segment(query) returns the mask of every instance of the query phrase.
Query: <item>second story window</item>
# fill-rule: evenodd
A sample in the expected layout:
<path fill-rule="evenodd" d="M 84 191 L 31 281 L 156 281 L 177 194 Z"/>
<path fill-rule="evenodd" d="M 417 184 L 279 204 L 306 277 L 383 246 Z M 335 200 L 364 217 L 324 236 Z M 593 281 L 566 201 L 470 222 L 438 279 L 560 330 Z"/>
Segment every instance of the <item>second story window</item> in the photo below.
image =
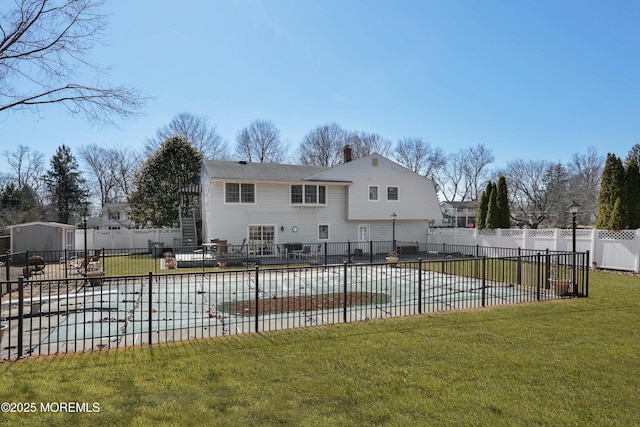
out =
<path fill-rule="evenodd" d="M 316 204 L 325 205 L 326 203 L 326 186 L 320 185 L 291 185 L 290 196 L 291 204 L 303 204 L 318 205 Z"/>
<path fill-rule="evenodd" d="M 369 186 L 369 200 L 372 201 L 378 201 L 378 186 Z"/>
<path fill-rule="evenodd" d="M 398 187 L 387 187 L 387 200 L 392 201 L 398 201 L 399 199 L 399 194 Z"/>
<path fill-rule="evenodd" d="M 225 183 L 225 203 L 255 203 L 255 184 L 237 183 Z"/>

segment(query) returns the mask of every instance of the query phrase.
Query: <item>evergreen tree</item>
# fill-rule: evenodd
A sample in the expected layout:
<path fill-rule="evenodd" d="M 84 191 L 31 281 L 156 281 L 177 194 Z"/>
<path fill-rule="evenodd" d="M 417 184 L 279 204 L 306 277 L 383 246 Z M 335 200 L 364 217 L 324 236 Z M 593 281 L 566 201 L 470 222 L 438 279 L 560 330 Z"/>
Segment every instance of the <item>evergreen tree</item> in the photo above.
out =
<path fill-rule="evenodd" d="M 640 228 L 640 170 L 637 158 L 630 156 L 625 169 L 625 189 L 627 205 L 626 208 L 627 212 L 628 228 L 633 229 Z"/>
<path fill-rule="evenodd" d="M 500 176 L 497 185 L 497 203 L 498 215 L 497 228 L 511 228 L 511 219 L 509 203 L 508 198 L 508 192 L 506 179 L 504 176 Z"/>
<path fill-rule="evenodd" d="M 609 218 L 607 229 L 615 231 L 618 231 L 626 228 L 625 211 L 622 200 L 621 198 L 617 198 L 615 202 Z"/>
<path fill-rule="evenodd" d="M 69 223 L 71 213 L 78 212 L 87 201 L 88 193 L 84 187 L 85 182 L 80 173 L 76 159 L 71 153 L 70 149 L 65 145 L 61 145 L 57 150 L 50 163 L 50 168 L 43 177 L 43 179 L 50 204 L 55 213 L 54 216 L 55 220 L 61 223 Z"/>
<path fill-rule="evenodd" d="M 497 189 L 495 185 L 493 185 L 491 190 L 489 198 L 487 213 L 485 223 L 486 229 L 494 229 L 499 228 L 498 225 L 500 215 L 497 202 Z"/>
<path fill-rule="evenodd" d="M 476 226 L 478 229 L 482 229 L 486 228 L 486 219 L 488 207 L 490 192 L 491 194 L 492 185 L 491 181 L 489 181 L 484 192 L 482 193 L 479 204 L 476 222 Z"/>
<path fill-rule="evenodd" d="M 635 144 L 630 150 L 625 160 L 625 164 L 629 164 L 630 161 L 635 158 L 636 161 L 639 166 L 640 164 L 640 144 Z"/>
<path fill-rule="evenodd" d="M 624 209 L 625 205 L 624 201 L 625 179 L 625 171 L 621 160 L 615 154 L 609 153 L 602 173 L 601 186 L 598 199 L 598 214 L 596 227 L 602 229 L 611 229 L 611 217 L 616 201 L 620 198 L 619 212 L 625 219 L 626 215 Z"/>
<path fill-rule="evenodd" d="M 179 137 L 172 137 L 163 142 L 160 146 L 136 172 L 134 180 L 134 190 L 129 194 L 128 201 L 132 210 L 132 217 L 138 226 L 169 227 L 176 225 L 179 221 L 179 210 L 181 206 L 188 210 L 189 197 L 182 197 L 182 190 L 189 186 L 198 184 L 202 160 L 202 154 L 193 145 L 183 138 Z"/>

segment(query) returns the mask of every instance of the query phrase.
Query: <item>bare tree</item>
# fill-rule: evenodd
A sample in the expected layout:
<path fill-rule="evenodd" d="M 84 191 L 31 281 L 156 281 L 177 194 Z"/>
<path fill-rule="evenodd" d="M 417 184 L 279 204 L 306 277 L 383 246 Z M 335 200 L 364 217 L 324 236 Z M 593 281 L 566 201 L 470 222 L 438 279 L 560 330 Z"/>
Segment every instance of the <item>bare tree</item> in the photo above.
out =
<path fill-rule="evenodd" d="M 113 190 L 115 186 L 113 171 L 115 164 L 109 149 L 99 146 L 95 144 L 83 147 L 79 151 L 79 156 L 82 160 L 89 168 L 91 177 L 89 179 L 91 184 L 89 188 L 97 189 L 100 200 L 100 207 L 113 202 Z"/>
<path fill-rule="evenodd" d="M 23 145 L 19 145 L 14 152 L 4 151 L 5 158 L 12 170 L 14 179 L 18 189 L 22 189 L 26 186 L 37 192 L 41 184 L 40 179 L 44 172 L 43 154 L 37 151 L 33 151 L 28 147 Z"/>
<path fill-rule="evenodd" d="M 489 178 L 489 172 L 488 165 L 494 161 L 494 157 L 491 150 L 487 149 L 484 145 L 480 145 L 461 150 L 456 153 L 448 155 L 444 165 L 439 169 L 435 179 L 438 183 L 440 193 L 444 196 L 445 200 L 451 201 L 458 200 L 478 200 Z"/>
<path fill-rule="evenodd" d="M 390 157 L 391 153 L 392 142 L 384 138 L 380 135 L 376 133 L 372 133 L 361 131 L 350 132 L 348 139 L 348 143 L 352 149 L 352 158 L 355 159 L 365 157 L 373 153 L 376 153 L 386 157 Z M 338 156 L 342 153 L 343 147 L 338 148 Z"/>
<path fill-rule="evenodd" d="M 440 193 L 446 201 L 467 200 L 472 200 L 469 196 L 470 192 L 468 180 L 466 178 L 465 169 L 466 155 L 465 151 L 461 150 L 456 153 L 451 154 L 446 157 L 445 165 L 441 169 L 434 177 L 438 189 Z"/>
<path fill-rule="evenodd" d="M 81 148 L 79 153 L 80 157 L 87 167 L 90 177 L 91 188 L 95 189 L 93 196 L 99 197 L 100 202 L 100 206 L 115 203 L 120 203 L 125 201 L 136 170 L 139 165 L 138 156 L 132 150 L 115 147 L 109 148 L 96 145 L 90 145 Z"/>
<path fill-rule="evenodd" d="M 17 0 L 13 8 L 0 13 L 0 111 L 25 109 L 38 112 L 40 107 L 52 104 L 61 104 L 72 114 L 84 115 L 91 123 L 113 123 L 114 116 L 125 117 L 138 113 L 144 100 L 136 90 L 124 86 L 102 87 L 72 81 L 80 71 L 89 69 L 99 74 L 102 70 L 90 62 L 90 51 L 102 35 L 105 25 L 105 16 L 99 11 L 104 2 L 100 0 Z"/>
<path fill-rule="evenodd" d="M 589 224 L 594 223 L 598 208 L 598 198 L 603 169 L 605 162 L 605 157 L 597 152 L 595 147 L 589 146 L 586 153 L 574 153 L 571 160 L 567 165 L 567 169 L 570 176 L 569 187 L 569 193 L 572 200 L 566 200 L 570 203 L 573 200 L 581 206 L 577 218 L 578 224 Z"/>
<path fill-rule="evenodd" d="M 217 132 L 215 126 L 211 125 L 206 117 L 202 116 L 198 116 L 190 113 L 183 112 L 176 115 L 169 124 L 158 129 L 155 136 L 147 139 L 145 148 L 148 155 L 157 150 L 163 142 L 173 137 L 179 137 L 183 138 L 189 142 L 208 159 L 213 160 L 224 160 L 229 158 L 228 148 L 227 144 Z"/>
<path fill-rule="evenodd" d="M 299 146 L 299 160 L 301 164 L 308 165 L 314 165 L 330 167 L 340 164 L 343 160 L 343 147 L 348 144 L 349 138 L 349 133 L 333 121 L 332 123 L 321 125 L 313 129 L 306 134 Z"/>
<path fill-rule="evenodd" d="M 478 199 L 488 179 L 488 165 L 493 162 L 495 158 L 490 150 L 484 144 L 480 144 L 475 147 L 469 147 L 466 152 L 464 161 L 462 165 L 466 180 L 468 185 L 469 193 L 464 200 L 474 200 Z"/>
<path fill-rule="evenodd" d="M 566 176 L 558 169 L 558 165 L 543 161 L 523 160 L 517 159 L 508 163 L 506 169 L 500 172 L 506 179 L 509 186 L 509 197 L 512 218 L 519 223 L 535 229 L 546 220 L 550 218 L 561 202 L 558 197 L 566 201 L 566 193 L 561 181 Z"/>
<path fill-rule="evenodd" d="M 431 178 L 445 165 L 445 154 L 441 148 L 432 148 L 430 143 L 419 137 L 415 138 L 404 138 L 398 142 L 395 148 L 395 157 L 398 162 L 409 169 L 426 177 Z"/>
<path fill-rule="evenodd" d="M 281 143 L 279 131 L 271 121 L 265 120 L 255 120 L 247 127 L 238 132 L 236 139 L 236 153 L 240 159 L 250 162 L 269 163 L 280 163 L 285 161 L 287 154 L 286 147 Z"/>
<path fill-rule="evenodd" d="M 130 148 L 124 148 L 117 146 L 112 148 L 112 159 L 115 165 L 113 172 L 117 190 L 114 196 L 115 200 L 119 202 L 125 201 L 132 189 L 136 171 L 143 165 L 143 159 L 137 152 Z"/>

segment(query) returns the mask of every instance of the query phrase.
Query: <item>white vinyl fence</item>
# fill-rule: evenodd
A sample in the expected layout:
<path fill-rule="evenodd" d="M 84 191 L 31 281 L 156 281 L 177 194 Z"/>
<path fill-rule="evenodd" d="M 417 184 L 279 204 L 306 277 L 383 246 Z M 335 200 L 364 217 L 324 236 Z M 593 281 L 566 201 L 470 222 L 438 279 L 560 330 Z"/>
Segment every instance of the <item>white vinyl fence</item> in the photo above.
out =
<path fill-rule="evenodd" d="M 572 251 L 572 229 L 511 229 L 483 230 L 463 228 L 439 228 L 430 230 L 428 238 L 429 243 L 438 243 L 516 248 L 540 250 Z M 594 267 L 609 269 L 640 272 L 640 229 L 632 230 L 613 231 L 592 229 L 576 229 L 576 251 L 581 252 L 589 251 L 591 262 Z"/>
<path fill-rule="evenodd" d="M 148 241 L 157 242 L 163 242 L 165 247 L 181 246 L 181 229 L 161 229 L 131 229 L 109 230 L 86 229 L 87 249 L 133 249 L 148 248 Z M 75 232 L 75 250 L 84 250 L 85 229 L 77 229 Z"/>

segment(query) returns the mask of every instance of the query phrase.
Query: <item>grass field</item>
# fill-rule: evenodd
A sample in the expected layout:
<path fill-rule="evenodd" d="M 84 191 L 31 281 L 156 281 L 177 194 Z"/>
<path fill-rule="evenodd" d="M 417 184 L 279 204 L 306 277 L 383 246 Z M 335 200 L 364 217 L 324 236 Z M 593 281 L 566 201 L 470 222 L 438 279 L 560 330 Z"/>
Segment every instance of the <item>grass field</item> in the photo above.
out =
<path fill-rule="evenodd" d="M 49 357 L 0 364 L 0 402 L 10 402 L 9 409 L 36 409 L 30 413 L 0 413 L 0 425 L 275 425 L 325 425 L 330 426 L 405 425 L 640 425 L 640 277 L 600 273 L 591 274 L 590 299 L 575 299 L 312 328 L 257 335 L 237 336 L 136 349 Z M 61 408 L 60 402 L 87 403 L 93 413 L 43 412 Z"/>

